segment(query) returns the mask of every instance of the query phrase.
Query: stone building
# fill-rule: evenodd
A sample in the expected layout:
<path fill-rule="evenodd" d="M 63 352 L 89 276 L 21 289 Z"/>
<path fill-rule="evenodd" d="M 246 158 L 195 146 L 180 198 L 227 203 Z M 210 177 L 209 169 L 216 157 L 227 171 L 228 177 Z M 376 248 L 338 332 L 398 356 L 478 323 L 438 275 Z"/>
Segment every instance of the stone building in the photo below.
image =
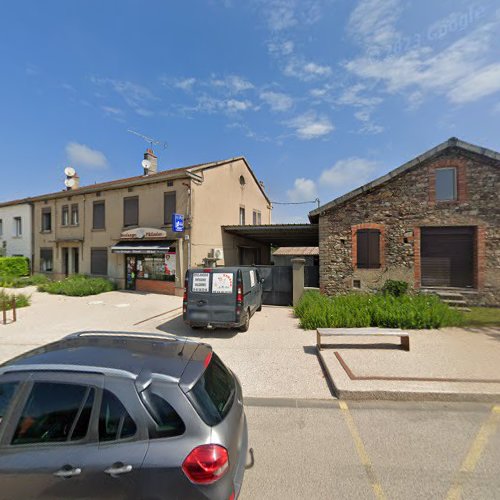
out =
<path fill-rule="evenodd" d="M 320 289 L 328 295 L 358 289 L 369 291 L 379 289 L 387 279 L 405 280 L 415 289 L 446 290 L 452 289 L 462 294 L 471 304 L 500 305 L 500 153 L 452 138 L 381 177 L 310 212 L 310 222 L 319 224 L 320 274 Z"/>
<path fill-rule="evenodd" d="M 58 278 L 76 273 L 107 277 L 116 283 L 119 288 L 170 294 L 182 294 L 185 270 L 190 267 L 219 265 L 237 265 L 251 249 L 255 263 L 269 263 L 270 253 L 266 247 L 256 242 L 225 233 L 221 225 L 271 223 L 271 204 L 262 186 L 243 157 L 157 172 L 157 159 L 150 149 L 145 154 L 146 166 L 143 175 L 80 187 L 72 168 L 67 190 L 28 198 L 33 216 L 33 240 L 34 270 Z M 176 232 L 172 220 L 175 213 L 184 217 L 184 229 Z"/>

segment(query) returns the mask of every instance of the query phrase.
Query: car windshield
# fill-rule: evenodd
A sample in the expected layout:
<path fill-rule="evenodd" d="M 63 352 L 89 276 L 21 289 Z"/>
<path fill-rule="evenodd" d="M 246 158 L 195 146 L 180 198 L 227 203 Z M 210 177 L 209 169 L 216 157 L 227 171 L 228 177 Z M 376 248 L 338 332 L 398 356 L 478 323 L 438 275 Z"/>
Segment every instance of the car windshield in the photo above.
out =
<path fill-rule="evenodd" d="M 207 368 L 188 395 L 191 401 L 202 418 L 209 425 L 217 425 L 224 419 L 231 409 L 235 393 L 235 381 L 233 376 L 230 372 L 223 364 L 217 355 L 213 354 L 210 362 Z"/>

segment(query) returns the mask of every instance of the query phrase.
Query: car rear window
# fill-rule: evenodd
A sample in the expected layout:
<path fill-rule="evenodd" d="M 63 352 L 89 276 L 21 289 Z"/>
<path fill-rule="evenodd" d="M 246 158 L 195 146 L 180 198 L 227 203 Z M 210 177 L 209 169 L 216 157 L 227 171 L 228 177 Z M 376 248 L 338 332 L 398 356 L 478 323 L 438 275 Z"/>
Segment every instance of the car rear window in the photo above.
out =
<path fill-rule="evenodd" d="M 164 397 L 157 393 L 154 388 L 149 387 L 141 392 L 141 397 L 146 408 L 157 425 L 153 433 L 150 432 L 150 438 L 159 438 L 172 437 L 182 435 L 185 431 L 185 425 L 181 418 L 172 406 L 166 401 Z"/>
<path fill-rule="evenodd" d="M 219 424 L 224 419 L 231 409 L 235 395 L 235 381 L 233 376 L 223 364 L 216 354 L 213 354 L 211 360 L 203 374 L 189 393 L 188 397 L 199 414 L 206 423 L 211 426 Z"/>

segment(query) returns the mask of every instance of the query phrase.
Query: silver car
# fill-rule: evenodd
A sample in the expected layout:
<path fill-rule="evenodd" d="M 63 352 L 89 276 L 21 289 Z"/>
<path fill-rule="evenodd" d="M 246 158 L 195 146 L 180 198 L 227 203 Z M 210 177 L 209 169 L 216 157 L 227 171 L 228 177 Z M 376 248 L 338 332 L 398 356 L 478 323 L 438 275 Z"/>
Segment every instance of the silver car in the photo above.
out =
<path fill-rule="evenodd" d="M 0 498 L 8 500 L 36 498 L 56 499 L 235 499 L 240 491 L 244 473 L 248 447 L 247 426 L 239 381 L 208 345 L 166 335 L 117 332 L 80 332 L 22 355 L 0 366 Z"/>

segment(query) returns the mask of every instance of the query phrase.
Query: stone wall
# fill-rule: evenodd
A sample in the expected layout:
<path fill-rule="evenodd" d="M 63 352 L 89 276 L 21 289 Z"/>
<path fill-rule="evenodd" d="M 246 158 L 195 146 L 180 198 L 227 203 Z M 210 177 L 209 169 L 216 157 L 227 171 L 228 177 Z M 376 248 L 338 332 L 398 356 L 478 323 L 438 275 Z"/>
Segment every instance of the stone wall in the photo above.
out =
<path fill-rule="evenodd" d="M 353 290 L 353 280 L 359 280 L 362 291 L 379 289 L 388 278 L 407 281 L 413 287 L 418 288 L 420 284 L 420 226 L 476 226 L 475 259 L 475 282 L 478 294 L 467 294 L 473 297 L 471 301 L 479 304 L 500 305 L 500 206 L 499 202 L 500 182 L 500 165 L 491 159 L 456 148 L 450 148 L 426 162 L 420 164 L 384 184 L 330 209 L 319 217 L 320 259 L 320 288 L 329 295 Z M 353 230 L 356 225 L 383 227 L 383 261 L 380 269 L 356 269 Z M 434 169 L 449 166 L 457 167 L 457 181 L 458 200 L 446 202 L 435 201 L 434 184 Z"/>

